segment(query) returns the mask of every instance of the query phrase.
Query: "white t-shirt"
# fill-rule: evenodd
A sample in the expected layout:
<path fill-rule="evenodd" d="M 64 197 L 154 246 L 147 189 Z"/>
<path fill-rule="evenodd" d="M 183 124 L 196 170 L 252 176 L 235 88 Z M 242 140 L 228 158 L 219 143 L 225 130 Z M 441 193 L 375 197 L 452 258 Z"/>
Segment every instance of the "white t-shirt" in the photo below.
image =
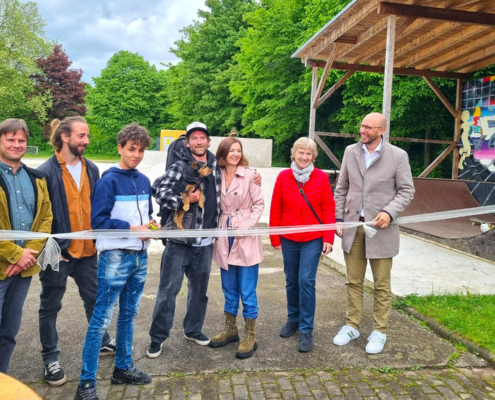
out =
<path fill-rule="evenodd" d="M 80 189 L 80 181 L 82 169 L 82 163 L 80 160 L 77 165 L 71 166 L 70 166 L 66 164 L 67 169 L 68 169 L 72 176 L 78 188 L 79 191 Z"/>

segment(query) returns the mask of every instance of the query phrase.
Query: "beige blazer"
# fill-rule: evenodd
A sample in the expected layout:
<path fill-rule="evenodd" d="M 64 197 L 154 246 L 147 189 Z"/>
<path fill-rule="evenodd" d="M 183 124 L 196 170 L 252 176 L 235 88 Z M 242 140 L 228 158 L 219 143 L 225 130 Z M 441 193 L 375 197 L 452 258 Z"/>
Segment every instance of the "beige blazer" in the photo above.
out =
<path fill-rule="evenodd" d="M 369 221 L 376 217 L 379 212 L 386 211 L 395 220 L 411 201 L 415 191 L 407 153 L 403 150 L 384 141 L 380 154 L 366 171 L 365 164 L 365 156 L 361 140 L 358 143 L 348 146 L 345 151 L 338 183 L 334 195 L 336 207 L 336 220 L 351 221 L 359 221 L 360 211 L 364 204 L 365 220 Z M 378 232 L 373 238 L 366 237 L 366 258 L 371 259 L 389 258 L 397 255 L 399 251 L 399 225 L 391 224 L 386 229 L 377 228 Z M 343 250 L 349 253 L 355 238 L 357 228 L 344 229 L 342 244 Z"/>

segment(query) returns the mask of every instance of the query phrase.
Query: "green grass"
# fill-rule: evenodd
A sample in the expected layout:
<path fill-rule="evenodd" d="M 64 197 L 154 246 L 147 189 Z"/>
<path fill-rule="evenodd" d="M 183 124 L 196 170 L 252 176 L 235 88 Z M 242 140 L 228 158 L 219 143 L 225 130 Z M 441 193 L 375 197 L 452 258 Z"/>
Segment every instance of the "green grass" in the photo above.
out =
<path fill-rule="evenodd" d="M 474 295 L 469 294 L 435 295 L 429 295 L 424 297 L 414 294 L 398 298 L 394 305 L 395 308 L 413 307 L 422 314 L 435 320 L 446 328 L 495 353 L 495 295 Z"/>

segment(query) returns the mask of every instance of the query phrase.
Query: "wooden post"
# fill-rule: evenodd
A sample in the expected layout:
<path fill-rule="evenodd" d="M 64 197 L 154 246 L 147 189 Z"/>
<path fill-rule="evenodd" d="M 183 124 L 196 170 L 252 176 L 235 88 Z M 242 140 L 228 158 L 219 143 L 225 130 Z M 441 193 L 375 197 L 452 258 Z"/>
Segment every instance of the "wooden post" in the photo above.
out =
<path fill-rule="evenodd" d="M 455 132 L 454 137 L 454 141 L 459 144 L 460 138 L 461 129 L 462 99 L 462 90 L 463 88 L 462 79 L 457 79 L 456 104 Z M 453 154 L 452 179 L 457 179 L 458 177 L 459 151 L 456 145 Z"/>
<path fill-rule="evenodd" d="M 311 94 L 310 105 L 310 110 L 309 133 L 309 138 L 315 140 L 315 124 L 316 112 L 315 101 L 318 83 L 318 67 L 313 67 L 312 78 Z"/>
<path fill-rule="evenodd" d="M 384 82 L 383 103 L 382 113 L 385 115 L 387 121 L 384 136 L 385 140 L 389 141 L 390 131 L 391 101 L 392 99 L 392 84 L 393 74 L 394 58 L 395 42 L 396 20 L 396 15 L 389 15 L 387 23 L 387 38 L 386 43 L 385 66 Z"/>

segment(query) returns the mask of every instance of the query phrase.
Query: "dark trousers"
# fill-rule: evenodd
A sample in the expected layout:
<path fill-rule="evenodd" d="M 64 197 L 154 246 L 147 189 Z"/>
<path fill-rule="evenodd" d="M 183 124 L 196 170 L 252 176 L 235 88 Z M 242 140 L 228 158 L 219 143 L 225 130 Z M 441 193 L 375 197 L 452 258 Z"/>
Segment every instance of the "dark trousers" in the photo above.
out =
<path fill-rule="evenodd" d="M 288 321 L 299 323 L 299 328 L 301 333 L 310 333 L 313 331 L 316 302 L 316 275 L 323 244 L 322 239 L 317 239 L 306 242 L 298 242 L 286 239 L 281 237 L 284 268 L 286 279 L 286 290 L 288 313 Z"/>
<path fill-rule="evenodd" d="M 6 374 L 8 369 L 10 359 L 16 343 L 15 337 L 18 333 L 21 324 L 23 307 L 32 278 L 28 277 L 23 278 L 19 274 L 12 277 L 0 281 L 0 372 Z"/>
<path fill-rule="evenodd" d="M 168 338 L 173 325 L 176 303 L 176 297 L 180 291 L 185 274 L 188 280 L 187 311 L 183 323 L 184 333 L 189 337 L 201 332 L 206 312 L 208 300 L 207 291 L 211 268 L 213 245 L 198 247 L 191 247 L 169 241 L 162 256 L 159 286 L 150 331 L 151 342 L 161 343 Z"/>
<path fill-rule="evenodd" d="M 61 351 L 58 347 L 57 316 L 62 307 L 62 300 L 66 290 L 68 276 L 72 277 L 78 287 L 80 296 L 83 301 L 87 322 L 91 320 L 96 299 L 97 287 L 97 255 L 89 257 L 84 257 L 80 259 L 71 258 L 68 262 L 61 262 L 60 267 L 58 272 L 54 271 L 49 267 L 44 271 L 40 271 L 40 278 L 42 289 L 40 296 L 39 323 L 40 339 L 42 347 L 42 358 L 45 365 L 55 361 L 59 361 L 59 355 Z M 111 340 L 110 335 L 106 331 L 102 341 L 102 345 L 107 345 Z"/>

